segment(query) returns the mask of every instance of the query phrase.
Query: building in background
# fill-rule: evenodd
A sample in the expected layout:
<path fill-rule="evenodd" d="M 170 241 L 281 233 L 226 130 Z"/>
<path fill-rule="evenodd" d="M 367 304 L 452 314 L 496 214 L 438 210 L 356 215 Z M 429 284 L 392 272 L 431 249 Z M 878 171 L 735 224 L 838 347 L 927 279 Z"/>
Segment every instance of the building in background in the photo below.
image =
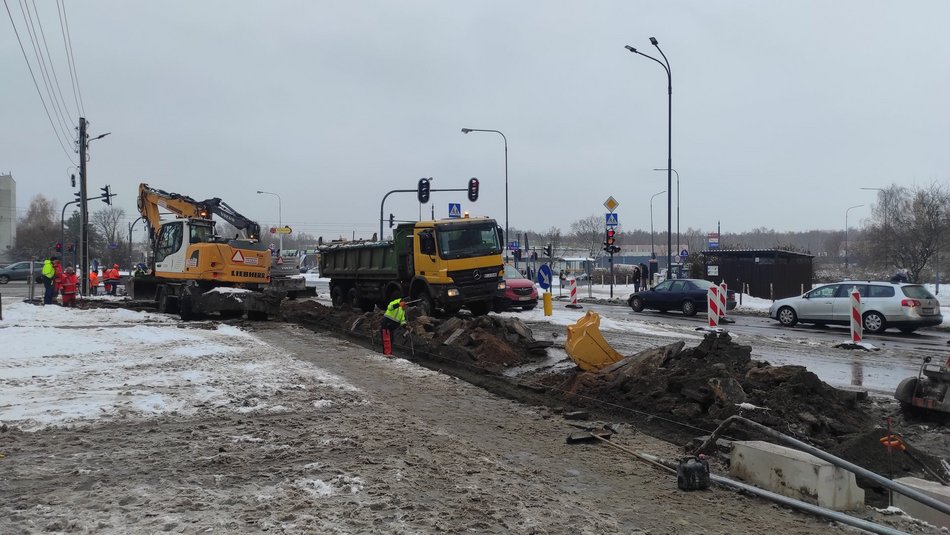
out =
<path fill-rule="evenodd" d="M 0 174 L 0 262 L 9 262 L 15 260 L 10 257 L 10 249 L 14 246 L 16 235 L 16 184 L 11 174 Z"/>

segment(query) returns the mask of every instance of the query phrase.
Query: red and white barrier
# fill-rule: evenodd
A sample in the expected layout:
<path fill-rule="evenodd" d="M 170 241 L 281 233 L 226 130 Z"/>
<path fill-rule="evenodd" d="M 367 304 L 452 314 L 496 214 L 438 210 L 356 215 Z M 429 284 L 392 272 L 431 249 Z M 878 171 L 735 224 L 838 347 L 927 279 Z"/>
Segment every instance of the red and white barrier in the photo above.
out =
<path fill-rule="evenodd" d="M 718 297 L 719 301 L 719 319 L 720 323 L 724 322 L 727 312 L 727 302 L 728 290 L 726 282 L 721 282 L 719 289 L 719 293 Z"/>
<path fill-rule="evenodd" d="M 721 314 L 720 313 L 720 303 L 719 296 L 720 288 L 712 284 L 707 291 L 707 305 L 708 327 L 715 328 L 719 326 Z"/>
<path fill-rule="evenodd" d="M 570 277 L 569 282 L 569 286 L 570 304 L 566 305 L 567 308 L 572 308 L 576 309 L 578 308 L 582 308 L 582 306 L 577 304 L 577 292 L 576 279 Z"/>
<path fill-rule="evenodd" d="M 850 296 L 851 318 L 850 325 L 851 335 L 851 339 L 853 343 L 857 344 L 861 342 L 863 337 L 863 328 L 860 293 L 853 287 Z"/>

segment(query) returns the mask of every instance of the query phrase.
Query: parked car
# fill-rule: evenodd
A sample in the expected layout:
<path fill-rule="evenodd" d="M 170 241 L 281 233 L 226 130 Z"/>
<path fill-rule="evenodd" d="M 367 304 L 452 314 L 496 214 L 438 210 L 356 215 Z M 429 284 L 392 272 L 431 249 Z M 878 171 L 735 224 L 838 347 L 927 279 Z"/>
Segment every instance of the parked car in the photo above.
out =
<path fill-rule="evenodd" d="M 939 301 L 924 287 L 918 284 L 896 283 L 877 281 L 845 281 L 819 286 L 798 297 L 788 298 L 776 301 L 770 308 L 769 314 L 771 318 L 778 320 L 781 325 L 790 327 L 800 322 L 819 325 L 834 324 L 849 325 L 851 320 L 850 292 L 856 288 L 861 295 L 862 321 L 864 330 L 871 333 L 879 333 L 889 328 L 896 328 L 905 333 L 910 333 L 921 327 L 940 325 L 943 321 Z"/>
<path fill-rule="evenodd" d="M 699 312 L 705 312 L 707 308 L 707 295 L 709 287 L 715 284 L 702 279 L 672 279 L 664 281 L 650 290 L 645 290 L 631 294 L 628 298 L 628 305 L 636 312 L 640 312 L 645 309 L 650 309 L 662 311 L 679 310 L 686 316 L 692 316 Z M 736 308 L 735 294 L 733 290 L 727 290 L 727 311 Z"/>
<path fill-rule="evenodd" d="M 499 313 L 512 307 L 519 307 L 523 310 L 529 310 L 533 309 L 537 306 L 538 298 L 538 293 L 537 289 L 532 281 L 524 277 L 517 269 L 510 265 L 504 265 L 504 271 L 505 289 L 497 293 L 494 304 L 494 310 Z"/>
<path fill-rule="evenodd" d="M 22 280 L 28 280 L 30 275 L 30 261 L 22 261 L 14 263 L 0 269 L 0 284 L 5 284 L 11 281 Z M 37 275 L 42 271 L 43 262 L 34 262 L 34 275 Z"/>

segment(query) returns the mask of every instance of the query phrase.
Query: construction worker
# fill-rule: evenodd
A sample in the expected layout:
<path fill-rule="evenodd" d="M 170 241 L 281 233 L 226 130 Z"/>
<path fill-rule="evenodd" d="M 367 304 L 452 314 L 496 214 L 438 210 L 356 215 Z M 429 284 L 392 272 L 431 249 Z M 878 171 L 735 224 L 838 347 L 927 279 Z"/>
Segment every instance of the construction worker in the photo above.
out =
<path fill-rule="evenodd" d="M 384 355 L 392 355 L 392 336 L 396 329 L 406 324 L 405 313 L 407 302 L 404 298 L 397 298 L 390 302 L 385 311 L 381 324 Z"/>
<path fill-rule="evenodd" d="M 60 280 L 60 285 L 62 292 L 62 306 L 67 307 L 75 307 L 76 296 L 78 287 L 78 278 L 73 267 L 68 265 Z"/>
<path fill-rule="evenodd" d="M 41 272 L 44 285 L 44 292 L 43 305 L 52 304 L 56 294 L 56 288 L 55 284 L 58 273 L 59 258 L 54 255 L 45 260 Z"/>
<path fill-rule="evenodd" d="M 94 296 L 97 295 L 98 288 L 99 282 L 99 277 L 96 269 L 91 269 L 89 275 L 89 294 Z"/>
<path fill-rule="evenodd" d="M 119 265 L 117 264 L 113 264 L 112 268 L 106 271 L 105 275 L 109 289 L 107 293 L 110 295 L 115 296 L 117 295 L 117 288 L 120 281 L 119 269 Z"/>

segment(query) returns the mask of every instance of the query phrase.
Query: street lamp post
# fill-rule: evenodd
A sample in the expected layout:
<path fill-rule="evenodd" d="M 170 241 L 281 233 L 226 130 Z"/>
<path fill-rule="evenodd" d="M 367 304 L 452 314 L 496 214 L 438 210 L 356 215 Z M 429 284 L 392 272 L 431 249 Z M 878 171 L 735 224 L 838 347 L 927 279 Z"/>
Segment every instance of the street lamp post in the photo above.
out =
<path fill-rule="evenodd" d="M 882 225 L 884 232 L 884 259 L 885 265 L 887 268 L 888 258 L 888 247 L 889 243 L 888 236 L 887 207 L 887 191 L 883 188 L 863 187 L 859 189 L 877 191 L 881 192 L 883 207 L 883 214 L 882 212 L 883 221 Z"/>
<path fill-rule="evenodd" d="M 655 197 L 667 192 L 665 190 L 654 194 L 651 198 L 650 204 L 651 222 L 651 258 L 655 259 L 656 257 L 655 253 L 654 236 L 653 213 L 653 201 Z"/>
<path fill-rule="evenodd" d="M 267 194 L 276 196 L 278 200 L 278 225 L 279 251 L 283 252 L 282 238 L 283 236 L 282 227 L 281 198 L 279 194 L 276 193 L 258 190 L 257 193 L 260 194 Z"/>
<path fill-rule="evenodd" d="M 509 222 L 508 215 L 509 211 L 508 200 L 508 148 L 506 136 L 499 130 L 485 129 L 462 128 L 461 131 L 463 134 L 467 134 L 471 132 L 490 132 L 500 134 L 504 140 L 505 162 L 505 242 L 504 246 L 507 259 L 507 251 L 509 240 Z"/>
<path fill-rule="evenodd" d="M 667 262 L 668 276 L 671 274 L 672 268 L 672 169 L 671 146 L 672 142 L 672 82 L 670 66 L 668 60 L 658 44 L 658 40 L 654 37 L 650 37 L 651 44 L 656 47 L 664 61 L 662 61 L 641 52 L 629 45 L 625 46 L 628 51 L 645 57 L 654 61 L 664 68 L 668 79 L 668 164 L 667 168 L 668 178 L 667 198 L 668 204 L 668 241 Z"/>
<path fill-rule="evenodd" d="M 845 261 L 846 273 L 848 272 L 849 266 L 849 242 L 848 235 L 849 231 L 848 220 L 848 215 L 851 210 L 860 207 L 864 206 L 863 204 L 849 207 L 846 211 L 846 228 L 845 251 Z"/>
<path fill-rule="evenodd" d="M 677 196 L 676 200 L 677 216 L 677 225 L 676 229 L 677 241 L 677 251 L 680 247 L 680 178 L 678 173 L 674 168 L 672 173 L 675 173 L 677 177 L 676 186 Z M 656 168 L 652 171 L 666 171 L 668 169 Z"/>
<path fill-rule="evenodd" d="M 89 142 L 101 139 L 111 134 L 111 131 L 89 139 L 87 132 L 88 122 L 84 117 L 80 117 L 79 132 L 79 150 L 80 160 L 79 164 L 80 178 L 80 204 L 79 255 L 79 261 L 81 272 L 79 277 L 81 295 L 88 295 L 89 288 L 88 283 L 89 258 L 88 231 L 89 220 L 87 202 L 87 165 Z"/>

